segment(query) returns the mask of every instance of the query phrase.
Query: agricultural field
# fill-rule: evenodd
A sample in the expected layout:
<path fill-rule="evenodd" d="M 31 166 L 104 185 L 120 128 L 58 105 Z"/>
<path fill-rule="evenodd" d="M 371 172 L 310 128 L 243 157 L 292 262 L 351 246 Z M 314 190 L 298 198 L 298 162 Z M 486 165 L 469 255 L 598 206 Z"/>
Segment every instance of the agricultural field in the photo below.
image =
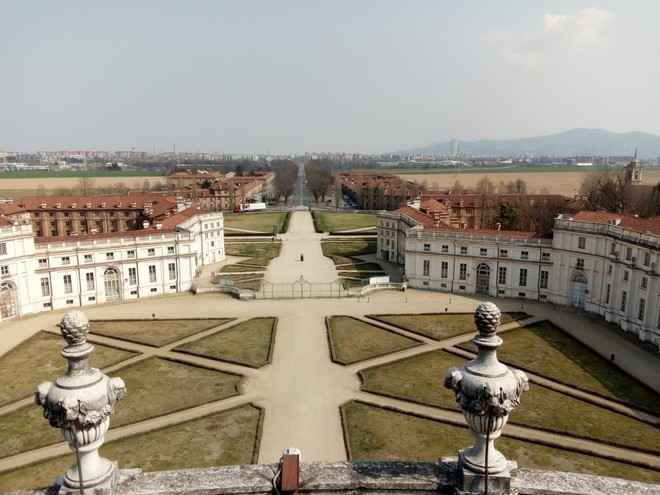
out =
<path fill-rule="evenodd" d="M 581 182 L 588 171 L 560 169 L 556 171 L 532 171 L 525 169 L 514 172 L 500 170 L 479 170 L 443 171 L 434 170 L 420 171 L 407 171 L 399 173 L 393 170 L 393 173 L 407 180 L 426 184 L 427 188 L 444 190 L 452 188 L 457 180 L 464 187 L 474 187 L 480 179 L 486 176 L 497 186 L 502 180 L 506 183 L 522 178 L 527 184 L 529 193 L 541 193 L 543 187 L 549 194 L 561 194 L 570 197 L 577 193 Z M 660 169 L 644 169 L 642 177 L 642 184 L 653 185 L 660 182 Z"/>

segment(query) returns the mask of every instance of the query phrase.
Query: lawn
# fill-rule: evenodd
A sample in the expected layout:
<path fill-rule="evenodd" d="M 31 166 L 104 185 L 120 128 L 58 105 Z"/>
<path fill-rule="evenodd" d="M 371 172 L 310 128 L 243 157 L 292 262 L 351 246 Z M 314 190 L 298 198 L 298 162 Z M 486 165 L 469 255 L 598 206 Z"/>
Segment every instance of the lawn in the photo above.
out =
<path fill-rule="evenodd" d="M 20 399 L 24 399 L 33 395 L 38 385 L 44 381 L 52 381 L 67 372 L 67 362 L 60 354 L 61 349 L 66 345 L 66 341 L 59 335 L 41 331 L 23 342 L 6 354 L 0 360 L 0 405 L 5 405 Z M 101 369 L 121 362 L 135 355 L 134 353 L 100 345 L 94 345 L 94 352 L 90 358 L 91 365 Z"/>
<path fill-rule="evenodd" d="M 333 316 L 326 319 L 330 344 L 331 354 L 333 361 L 346 365 L 383 355 L 418 346 L 420 342 L 375 326 L 352 317 L 344 316 Z"/>
<path fill-rule="evenodd" d="M 255 318 L 237 324 L 201 339 L 178 346 L 174 350 L 180 352 L 212 358 L 258 368 L 270 362 L 277 324 L 277 318 Z"/>
<path fill-rule="evenodd" d="M 257 447 L 260 435 L 262 410 L 250 405 L 246 405 L 156 431 L 104 444 L 100 451 L 102 457 L 118 461 L 120 469 L 141 468 L 145 471 L 154 471 L 195 468 L 229 465 L 244 465 L 256 462 Z M 57 477 L 62 475 L 75 460 L 73 454 L 3 473 L 0 477 L 0 491 L 4 492 L 50 485 Z"/>
<path fill-rule="evenodd" d="M 386 323 L 433 339 L 439 341 L 448 338 L 469 333 L 476 333 L 477 329 L 474 322 L 474 313 L 432 313 L 428 314 L 390 314 L 368 315 L 368 317 L 380 322 Z M 517 320 L 528 318 L 531 316 L 523 312 L 504 312 L 501 316 L 501 325 Z"/>
<path fill-rule="evenodd" d="M 389 410 L 355 401 L 351 401 L 342 407 L 342 411 L 348 455 L 350 461 L 390 461 L 435 462 L 442 456 L 456 457 L 459 449 L 468 447 L 473 444 L 474 439 L 466 427 L 462 428 L 432 420 Z M 568 471 L 616 477 L 651 483 L 660 483 L 659 472 L 595 457 L 502 437 L 497 439 L 495 445 L 508 459 L 516 460 L 522 468 Z"/>
<path fill-rule="evenodd" d="M 326 257 L 330 257 L 336 265 L 356 263 L 351 257 L 376 253 L 376 239 L 357 238 L 355 239 L 338 241 L 334 240 L 328 240 L 322 241 L 321 245 L 323 253 Z"/>
<path fill-rule="evenodd" d="M 323 232 L 336 233 L 347 232 L 364 229 L 365 233 L 371 232 L 376 233 L 377 218 L 377 214 L 369 214 L 354 212 L 349 213 L 343 212 L 328 212 L 314 211 L 312 215 L 314 220 L 315 226 L 317 232 Z"/>
<path fill-rule="evenodd" d="M 233 320 L 235 318 L 220 318 L 216 319 L 203 319 L 127 320 L 90 320 L 90 333 L 158 347 L 166 345 L 206 330 L 223 325 Z"/>
<path fill-rule="evenodd" d="M 510 415 L 509 422 L 587 438 L 592 438 L 610 443 L 660 452 L 660 438 L 655 427 L 644 423 L 537 385 L 531 385 L 529 392 L 523 394 L 520 406 Z M 364 390 L 442 408 L 459 410 L 453 391 L 442 387 L 443 378 L 448 367 L 465 365 L 465 359 L 443 351 L 434 351 L 385 365 L 364 370 L 360 373 Z"/>
<path fill-rule="evenodd" d="M 237 389 L 240 376 L 188 365 L 158 358 L 148 358 L 114 372 L 110 376 L 119 376 L 124 380 L 128 394 L 125 399 L 117 403 L 111 422 L 111 427 L 121 426 L 153 418 L 237 395 Z M 43 417 L 43 408 L 32 405 L 2 416 L 2 428 L 0 428 L 0 456 L 6 456 L 34 449 L 61 441 L 61 437 L 56 429 L 51 427 Z"/>
<path fill-rule="evenodd" d="M 276 229 L 276 233 L 282 233 L 287 223 L 289 212 L 259 212 L 257 213 L 251 213 L 229 214 L 224 215 L 224 219 L 225 235 L 244 235 L 248 233 L 262 233 L 268 235 L 273 235 L 273 225 Z"/>
<path fill-rule="evenodd" d="M 565 333 L 558 327 L 549 322 L 540 322 L 524 328 L 512 330 L 506 333 L 504 343 L 498 350 L 498 358 L 511 366 L 526 370 L 581 389 L 648 409 L 658 413 L 660 409 L 660 397 L 636 380 L 625 374 L 617 367 Z M 476 347 L 469 341 L 459 347 L 476 352 Z"/>
<path fill-rule="evenodd" d="M 266 267 L 270 260 L 280 255 L 281 242 L 263 241 L 251 241 L 249 242 L 229 242 L 225 244 L 225 255 L 245 257 L 250 259 L 238 262 L 238 265 L 256 266 L 261 267 Z M 245 271 L 249 271 L 247 267 Z M 230 266 L 237 266 L 235 265 L 227 265 Z"/>

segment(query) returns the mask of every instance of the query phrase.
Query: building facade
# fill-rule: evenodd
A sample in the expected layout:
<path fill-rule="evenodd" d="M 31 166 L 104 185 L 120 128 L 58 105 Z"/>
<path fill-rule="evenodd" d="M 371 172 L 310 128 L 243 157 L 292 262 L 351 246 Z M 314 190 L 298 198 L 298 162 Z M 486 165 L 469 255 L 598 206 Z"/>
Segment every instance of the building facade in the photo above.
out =
<path fill-rule="evenodd" d="M 434 226 L 404 209 L 394 212 L 382 212 L 378 220 L 378 257 L 402 264 L 410 287 L 462 294 L 482 294 L 486 296 L 529 299 L 554 303 L 596 313 L 625 330 L 660 347 L 660 218 L 647 219 L 607 213 L 581 212 L 574 215 L 561 215 L 556 219 L 553 238 L 544 238 L 535 233 L 489 230 L 452 229 L 446 226 Z"/>
<path fill-rule="evenodd" d="M 190 289 L 200 266 L 224 260 L 224 226 L 222 212 L 206 212 L 190 207 L 148 227 L 137 231 L 78 236 L 36 238 L 30 224 L 8 225 L 0 226 L 0 321 L 43 311 L 100 304 L 112 301 L 133 299 L 186 291 Z"/>

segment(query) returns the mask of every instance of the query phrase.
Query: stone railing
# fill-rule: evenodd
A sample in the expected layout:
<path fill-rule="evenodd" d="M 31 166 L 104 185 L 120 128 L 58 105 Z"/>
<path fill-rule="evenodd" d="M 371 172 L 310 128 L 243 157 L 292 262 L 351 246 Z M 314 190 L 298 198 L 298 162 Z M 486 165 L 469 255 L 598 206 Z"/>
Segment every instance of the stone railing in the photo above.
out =
<path fill-rule="evenodd" d="M 256 299 L 256 291 L 249 289 L 242 289 L 233 285 L 227 285 L 217 284 L 200 286 L 194 282 L 191 286 L 190 290 L 193 294 L 214 292 L 227 293 L 241 300 Z"/>
<path fill-rule="evenodd" d="M 392 282 L 385 282 L 381 283 L 376 283 L 367 285 L 359 288 L 353 289 L 349 289 L 348 292 L 349 297 L 360 297 L 377 290 L 398 290 L 405 291 L 408 286 L 407 282 L 398 283 Z"/>
<path fill-rule="evenodd" d="M 458 473 L 458 463 L 456 458 L 444 458 L 438 463 L 374 462 L 306 462 L 300 465 L 300 489 L 295 493 L 321 495 L 354 493 L 411 495 L 447 493 L 455 495 L 455 483 Z M 126 495 L 147 493 L 151 495 L 204 494 L 235 494 L 270 495 L 274 493 L 273 481 L 279 469 L 279 464 L 262 464 L 258 465 L 231 466 L 143 473 L 139 470 L 120 470 L 115 495 Z M 534 470 L 518 468 L 515 462 L 509 462 L 507 467 L 512 476 L 511 485 L 518 495 L 658 495 L 658 486 L 649 484 L 599 476 L 563 472 Z M 51 495 L 57 492 L 55 487 L 18 491 L 12 495 Z"/>

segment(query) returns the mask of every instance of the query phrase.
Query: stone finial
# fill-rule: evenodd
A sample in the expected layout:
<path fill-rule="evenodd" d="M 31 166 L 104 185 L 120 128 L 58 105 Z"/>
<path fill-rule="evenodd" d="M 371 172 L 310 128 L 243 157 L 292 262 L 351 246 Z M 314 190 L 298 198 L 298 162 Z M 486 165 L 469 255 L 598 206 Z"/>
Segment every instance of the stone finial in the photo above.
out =
<path fill-rule="evenodd" d="M 98 488 L 111 488 L 116 474 L 116 464 L 100 457 L 97 451 L 103 442 L 116 401 L 126 397 L 125 385 L 121 377 L 110 378 L 88 364 L 88 359 L 95 348 L 86 341 L 89 328 L 89 321 L 83 313 L 78 311 L 72 311 L 65 314 L 61 321 L 61 333 L 68 344 L 61 350 L 61 355 L 68 360 L 68 372 L 53 382 L 40 383 L 35 393 L 35 402 L 43 407 L 45 417 L 53 427 L 60 428 L 62 434 L 79 458 L 79 462 L 67 470 L 64 479 L 64 487 L 74 489 L 91 487 Z"/>
<path fill-rule="evenodd" d="M 476 358 L 459 368 L 450 368 L 445 375 L 445 387 L 454 390 L 458 402 L 468 423 L 469 428 L 475 439 L 475 444 L 459 453 L 459 466 L 463 474 L 464 493 L 476 493 L 482 489 L 483 479 L 489 475 L 499 475 L 500 482 L 490 493 L 508 493 L 509 484 L 506 469 L 506 458 L 494 448 L 493 441 L 501 435 L 501 430 L 508 420 L 508 415 L 520 402 L 520 395 L 528 389 L 528 379 L 522 371 L 509 369 L 497 360 L 496 350 L 502 343 L 502 339 L 496 335 L 501 315 L 499 308 L 493 303 L 485 302 L 480 304 L 475 312 L 475 323 L 480 333 L 471 340 L 478 348 L 478 354 Z"/>

